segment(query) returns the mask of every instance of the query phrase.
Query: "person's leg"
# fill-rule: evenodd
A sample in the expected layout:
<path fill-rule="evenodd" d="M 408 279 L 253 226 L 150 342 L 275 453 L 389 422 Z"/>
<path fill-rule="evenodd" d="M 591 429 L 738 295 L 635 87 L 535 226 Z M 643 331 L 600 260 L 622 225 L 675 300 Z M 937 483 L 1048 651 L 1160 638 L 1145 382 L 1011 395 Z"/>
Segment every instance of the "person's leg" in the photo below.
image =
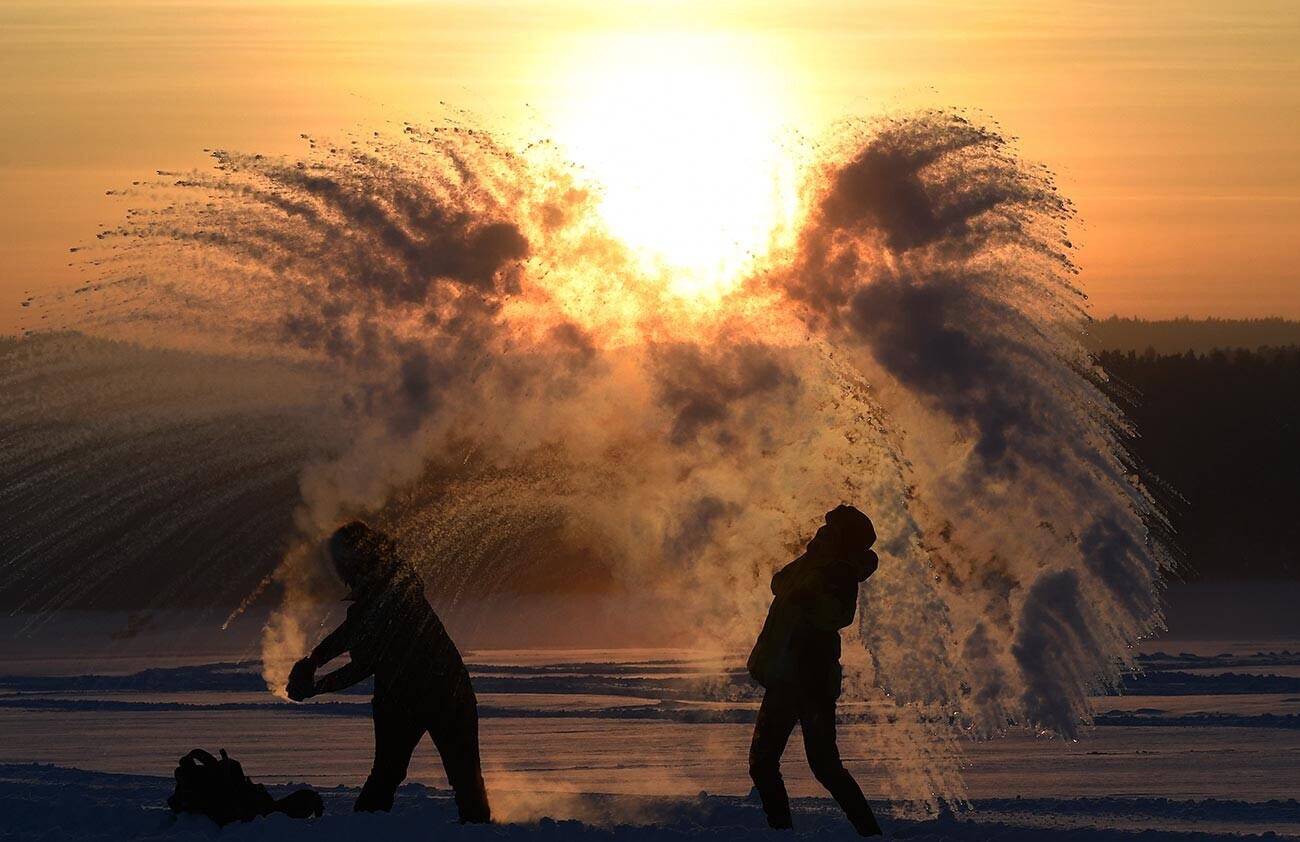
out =
<path fill-rule="evenodd" d="M 882 831 L 870 806 L 857 783 L 841 762 L 836 741 L 835 699 L 805 699 L 801 701 L 799 715 L 807 758 L 815 778 L 830 792 L 859 833 L 864 836 L 880 835 Z"/>
<path fill-rule="evenodd" d="M 449 783 L 453 790 L 461 823 L 485 823 L 490 821 L 491 814 L 481 767 L 476 699 L 471 689 L 456 691 L 447 707 L 431 726 L 430 733 L 440 754 Z"/>
<path fill-rule="evenodd" d="M 411 756 L 424 732 L 423 725 L 402 709 L 371 703 L 375 734 L 375 757 L 371 772 L 354 806 L 354 811 L 390 811 L 396 790 L 406 776 Z"/>
<path fill-rule="evenodd" d="M 776 829 L 788 829 L 793 827 L 788 796 L 780 770 L 780 761 L 797 719 L 797 710 L 781 692 L 768 690 L 765 694 L 758 713 L 749 754 L 749 774 L 759 795 L 770 827 Z"/>

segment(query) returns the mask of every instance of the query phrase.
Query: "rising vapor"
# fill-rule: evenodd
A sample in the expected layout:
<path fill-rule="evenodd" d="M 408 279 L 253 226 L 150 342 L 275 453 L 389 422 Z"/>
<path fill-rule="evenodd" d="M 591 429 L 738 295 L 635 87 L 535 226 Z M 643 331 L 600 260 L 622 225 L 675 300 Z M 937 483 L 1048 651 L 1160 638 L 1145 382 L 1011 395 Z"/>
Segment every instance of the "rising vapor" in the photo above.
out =
<path fill-rule="evenodd" d="M 269 580 L 282 600 L 264 649 L 267 683 L 278 688 L 309 635 L 317 596 L 331 587 L 313 547 L 340 520 L 363 513 L 391 531 L 444 597 L 487 595 L 548 567 L 596 577 L 679 604 L 681 627 L 725 649 L 743 649 L 760 627 L 771 572 L 799 549 L 826 510 L 845 500 L 870 512 L 880 534 L 881 571 L 864 586 L 849 693 L 883 711 L 883 742 L 910 762 L 890 771 L 899 799 L 961 799 L 954 738 L 991 736 L 1015 724 L 1073 738 L 1089 717 L 1087 695 L 1116 681 L 1134 641 L 1158 628 L 1160 575 L 1170 561 L 1156 539 L 1162 523 L 1121 446 L 1128 423 L 1096 386 L 1101 375 L 1078 341 L 1085 315 L 1067 233 L 1073 212 L 1044 170 L 1022 163 L 998 134 L 953 114 L 925 112 L 846 127 L 805 179 L 801 221 L 718 300 L 676 295 L 664 274 L 647 270 L 600 222 L 597 192 L 548 150 L 513 153 L 484 132 L 449 126 L 312 146 L 300 160 L 217 152 L 215 170 L 165 178 L 127 191 L 139 209 L 89 253 L 100 276 L 59 324 L 148 346 L 123 367 L 144 391 L 168 367 L 238 371 L 258 366 L 257 383 L 290 383 L 225 411 L 230 424 L 269 414 L 297 447 L 271 463 L 258 456 L 280 446 L 246 437 L 231 445 L 248 483 L 262 464 L 291 467 L 297 488 L 265 497 L 264 506 L 293 520 L 276 563 L 247 568 L 236 600 Z M 61 547 L 28 553 L 12 519 L 5 527 L 5 566 L 30 583 Z M 26 342 L 8 350 L 6 389 L 49 389 L 30 372 L 52 364 Z M 136 407 L 125 392 L 121 436 L 166 425 L 185 405 Z M 35 429 L 11 403 L 0 420 L 39 448 L 54 448 L 64 428 Z M 57 588 L 29 607 L 52 608 L 87 574 L 69 557 Z M 2 453 L 5 476 L 34 475 L 36 454 L 18 446 Z M 101 458 L 99 449 L 64 450 L 58 472 Z M 239 376 L 214 384 L 214 405 L 250 386 Z M 199 499 L 180 507 L 195 519 L 216 504 Z"/>

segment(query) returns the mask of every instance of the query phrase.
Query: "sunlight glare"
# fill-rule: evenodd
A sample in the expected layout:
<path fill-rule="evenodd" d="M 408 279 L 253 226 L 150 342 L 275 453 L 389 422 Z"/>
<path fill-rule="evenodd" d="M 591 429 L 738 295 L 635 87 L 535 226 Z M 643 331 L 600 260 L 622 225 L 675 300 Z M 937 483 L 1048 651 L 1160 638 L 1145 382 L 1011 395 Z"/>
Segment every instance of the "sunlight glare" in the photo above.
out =
<path fill-rule="evenodd" d="M 793 212 L 794 192 L 788 155 L 782 150 L 782 132 L 790 127 L 793 115 L 781 107 L 780 84 L 772 69 L 736 46 L 681 34 L 609 38 L 570 68 L 567 84 L 572 92 L 556 127 L 558 143 L 602 186 L 602 211 L 613 233 L 653 264 L 665 269 L 675 290 L 684 294 L 721 294 L 738 282 L 737 275 L 754 254 L 765 252 L 775 228 Z"/>

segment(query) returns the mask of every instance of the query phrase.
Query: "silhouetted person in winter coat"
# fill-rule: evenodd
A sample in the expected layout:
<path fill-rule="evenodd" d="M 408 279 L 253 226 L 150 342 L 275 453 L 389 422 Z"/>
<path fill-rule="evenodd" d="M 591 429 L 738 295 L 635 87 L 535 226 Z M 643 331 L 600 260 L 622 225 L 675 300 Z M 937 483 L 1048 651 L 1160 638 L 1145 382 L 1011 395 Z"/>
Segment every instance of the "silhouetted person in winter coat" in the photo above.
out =
<path fill-rule="evenodd" d="M 373 718 L 376 744 L 373 768 L 355 804 L 356 811 L 389 811 L 397 788 L 405 778 L 412 753 L 425 733 L 429 733 L 440 754 L 462 822 L 489 822 L 490 811 L 481 770 L 476 699 L 469 676 L 458 650 L 425 597 L 420 574 L 398 555 L 390 540 L 358 520 L 339 529 L 328 541 L 328 552 L 343 581 L 350 587 L 352 604 L 343 623 L 293 668 L 287 690 L 293 700 L 339 691 L 374 675 Z M 346 652 L 350 653 L 351 662 L 316 680 L 314 670 Z"/>
<path fill-rule="evenodd" d="M 780 759 L 797 722 L 802 728 L 806 754 L 814 776 L 832 794 L 861 836 L 881 835 L 881 830 L 862 791 L 840 760 L 835 733 L 836 701 L 841 692 L 840 630 L 852 623 L 858 599 L 858 584 L 875 572 L 880 559 L 870 548 L 877 538 L 871 520 L 856 508 L 842 505 L 826 514 L 826 522 L 807 546 L 807 551 L 775 574 L 771 585 L 775 598 L 747 665 L 752 677 L 766 689 L 757 719 L 749 756 L 749 770 L 771 828 L 793 828 L 788 796 L 780 770 Z"/>

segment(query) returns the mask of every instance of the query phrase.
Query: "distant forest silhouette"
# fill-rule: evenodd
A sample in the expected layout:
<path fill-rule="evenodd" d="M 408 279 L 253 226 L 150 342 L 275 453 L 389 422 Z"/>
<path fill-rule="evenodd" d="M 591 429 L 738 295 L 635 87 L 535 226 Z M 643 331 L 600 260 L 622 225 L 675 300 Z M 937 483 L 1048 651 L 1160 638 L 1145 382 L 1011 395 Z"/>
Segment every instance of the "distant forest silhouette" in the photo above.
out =
<path fill-rule="evenodd" d="M 212 605 L 215 581 L 227 600 L 246 595 L 291 543 L 300 466 L 321 447 L 337 446 L 309 435 L 304 416 L 286 411 L 242 418 L 238 401 L 227 409 L 212 400 L 174 424 L 159 426 L 151 441 L 136 441 L 134 416 L 106 414 L 112 425 L 85 428 L 74 440 L 63 436 L 111 400 L 167 409 L 194 401 L 194 371 L 211 371 L 238 383 L 255 384 L 268 377 L 296 383 L 289 375 L 244 359 L 223 362 L 84 338 L 67 347 L 65 338 L 0 339 L 0 362 L 17 366 L 24 352 L 46 361 L 39 377 L 11 380 L 15 404 L 26 409 L 0 435 L 10 454 L 7 507 L 0 506 L 0 561 L 9 562 L 22 553 L 40 554 L 39 574 L 0 592 L 0 609 L 47 605 L 79 581 L 67 577 L 90 558 L 99 571 L 117 571 L 80 596 L 76 606 L 137 611 L 156 606 L 153 595 L 164 589 L 171 605 Z M 1300 541 L 1294 533 L 1300 512 L 1300 339 L 1272 346 L 1268 340 L 1289 331 L 1300 337 L 1300 323 L 1279 320 L 1146 322 L 1115 318 L 1094 325 L 1121 324 L 1127 343 L 1093 351 L 1112 378 L 1105 388 L 1135 422 L 1140 436 L 1128 443 L 1168 513 L 1185 557 L 1184 578 L 1211 581 L 1300 581 Z M 192 462 L 217 466 L 219 488 L 248 472 L 231 440 L 266 442 L 266 459 L 238 494 L 219 494 L 220 505 L 209 511 L 183 504 L 214 493 L 209 474 L 193 471 Z M 102 393 L 83 388 L 88 377 L 60 363 L 63 348 L 80 348 L 74 358 L 103 360 L 90 371 Z M 86 519 L 83 509 L 112 495 L 118 518 Z M 1208 335 L 1234 336 L 1235 345 L 1223 350 L 1193 350 Z M 70 472 L 61 465 L 69 452 L 93 452 L 101 456 Z M 35 399 L 51 383 L 67 400 L 44 405 Z M 119 633 L 128 636 L 148 632 L 146 614 Z M 1175 344 L 1166 352 L 1142 338 L 1144 331 Z M 59 502 L 47 511 L 33 509 L 33 500 Z M 30 494 L 31 482 L 44 485 L 42 496 Z M 64 371 L 67 382 L 46 380 Z"/>
<path fill-rule="evenodd" d="M 1218 320 L 1143 323 L 1134 319 L 1111 320 L 1111 337 L 1126 336 L 1125 347 L 1097 352 L 1097 357 L 1112 378 L 1106 389 L 1134 420 L 1140 435 L 1129 444 L 1171 517 L 1186 564 L 1184 579 L 1201 580 L 1300 578 L 1300 542 L 1293 531 L 1300 506 L 1300 323 L 1274 319 L 1237 322 Z M 1234 337 L 1235 347 L 1190 351 L 1211 336 Z M 1283 346 L 1271 346 L 1267 340 L 1292 335 L 1299 337 Z M 1140 343 L 1146 329 L 1152 341 Z M 1184 347 L 1172 353 L 1161 348 Z"/>
<path fill-rule="evenodd" d="M 1113 350 L 1142 352 L 1148 348 L 1163 354 L 1179 353 L 1190 350 L 1200 353 L 1207 353 L 1215 349 L 1274 347 L 1300 344 L 1300 322 L 1276 318 L 1233 320 L 1215 318 L 1196 320 L 1188 318 L 1150 321 L 1113 317 L 1092 322 L 1084 339 L 1086 345 L 1093 351 Z"/>

